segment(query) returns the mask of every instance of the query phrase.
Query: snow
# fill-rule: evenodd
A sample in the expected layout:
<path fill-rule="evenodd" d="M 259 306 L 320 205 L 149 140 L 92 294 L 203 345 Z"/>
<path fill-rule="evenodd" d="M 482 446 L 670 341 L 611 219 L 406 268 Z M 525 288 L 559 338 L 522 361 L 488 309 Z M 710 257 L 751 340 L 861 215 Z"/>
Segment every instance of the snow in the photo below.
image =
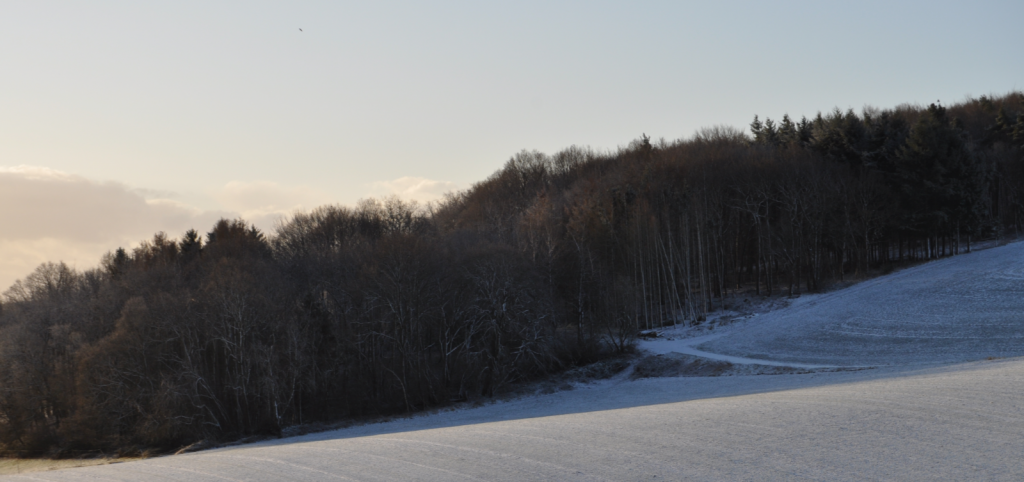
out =
<path fill-rule="evenodd" d="M 837 367 L 876 366 L 868 370 L 814 372 L 809 374 L 629 379 L 628 374 L 563 392 L 322 433 L 135 462 L 11 476 L 11 480 L 482 480 L 847 480 L 878 479 L 921 480 L 1024 480 L 1024 327 L 1024 244 L 1018 243 L 926 264 L 831 293 L 797 298 L 790 306 L 700 333 L 679 329 L 642 345 L 652 352 L 698 354 L 731 362 Z"/>
<path fill-rule="evenodd" d="M 761 315 L 716 338 L 697 345 L 697 349 L 718 354 L 783 362 L 840 366 L 878 366 L 961 362 L 993 357 L 1024 356 L 1024 242 L 1014 244 L 931 262 L 858 284 L 841 291 L 799 299 L 788 308 Z"/>
<path fill-rule="evenodd" d="M 760 359 L 714 353 L 699 349 L 695 347 L 720 338 L 727 333 L 719 333 L 711 335 L 706 335 L 680 339 L 662 340 L 646 340 L 639 343 L 640 348 L 650 353 L 659 354 L 679 353 L 737 364 L 752 364 L 770 366 L 779 366 L 810 369 L 829 368 L 838 368 L 838 365 L 829 365 L 798 363 Z M 661 336 L 665 336 L 664 331 Z"/>

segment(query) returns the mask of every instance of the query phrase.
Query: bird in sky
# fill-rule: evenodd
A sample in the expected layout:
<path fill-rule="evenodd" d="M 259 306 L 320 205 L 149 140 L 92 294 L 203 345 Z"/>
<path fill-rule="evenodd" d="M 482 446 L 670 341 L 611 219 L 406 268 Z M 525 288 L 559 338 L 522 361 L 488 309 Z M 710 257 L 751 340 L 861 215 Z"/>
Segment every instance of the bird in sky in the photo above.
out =
<path fill-rule="evenodd" d="M 299 31 L 301 32 L 304 30 L 301 28 L 299 28 Z"/>

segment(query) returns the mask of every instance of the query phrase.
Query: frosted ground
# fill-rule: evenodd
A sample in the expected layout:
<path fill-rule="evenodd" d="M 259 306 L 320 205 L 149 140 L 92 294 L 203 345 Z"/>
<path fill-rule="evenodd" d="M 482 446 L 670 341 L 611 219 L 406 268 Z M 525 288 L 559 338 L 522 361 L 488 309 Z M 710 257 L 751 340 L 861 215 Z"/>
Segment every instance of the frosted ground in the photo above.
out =
<path fill-rule="evenodd" d="M 641 347 L 667 357 L 679 353 L 744 364 L 803 367 L 804 374 L 629 379 L 628 375 L 558 393 L 317 434 L 135 462 L 10 476 L 11 480 L 669 480 L 1024 480 L 1024 243 L 1016 243 L 915 267 L 831 293 L 797 298 L 789 306 L 766 313 L 731 312 L 701 330 L 675 329 Z"/>

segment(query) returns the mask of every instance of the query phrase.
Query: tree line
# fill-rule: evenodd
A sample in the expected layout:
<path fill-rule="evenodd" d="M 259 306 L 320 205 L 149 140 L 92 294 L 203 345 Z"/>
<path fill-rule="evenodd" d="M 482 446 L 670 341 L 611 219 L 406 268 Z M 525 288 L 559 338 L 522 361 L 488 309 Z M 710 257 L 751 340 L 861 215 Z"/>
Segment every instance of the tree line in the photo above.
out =
<path fill-rule="evenodd" d="M 0 303 L 0 451 L 20 455 L 122 450 L 129 447 L 175 448 L 197 441 L 276 433 L 293 424 L 420 410 L 495 393 L 509 384 L 630 350 L 637 331 L 678 323 L 701 323 L 711 310 L 728 308 L 737 295 L 792 296 L 908 263 L 967 252 L 976 239 L 1019 235 L 1024 221 L 1024 94 L 1017 92 L 954 104 L 831 112 L 798 121 L 754 118 L 749 133 L 726 127 L 704 129 L 690 139 L 654 142 L 645 136 L 610 154 L 574 146 L 552 155 L 520 151 L 489 178 L 424 207 L 395 198 L 362 201 L 354 207 L 325 206 L 290 217 L 268 234 L 241 220 L 221 220 L 205 235 L 191 229 L 175 240 L 160 232 L 132 250 L 118 249 L 103 257 L 99 268 L 78 272 L 61 263 L 45 263 L 5 292 Z"/>

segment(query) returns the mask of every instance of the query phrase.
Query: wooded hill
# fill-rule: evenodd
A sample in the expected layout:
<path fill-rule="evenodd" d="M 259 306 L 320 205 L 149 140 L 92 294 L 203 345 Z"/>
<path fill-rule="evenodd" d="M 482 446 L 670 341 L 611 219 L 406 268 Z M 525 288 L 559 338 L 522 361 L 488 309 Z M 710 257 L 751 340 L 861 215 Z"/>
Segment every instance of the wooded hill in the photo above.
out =
<path fill-rule="evenodd" d="M 293 216 L 272 233 L 262 233 L 241 220 L 221 220 L 204 237 L 192 229 L 176 241 L 161 233 L 129 252 L 121 248 L 106 256 L 98 269 L 78 272 L 61 263 L 47 263 L 9 289 L 0 303 L 0 449 L 14 455 L 62 454 L 141 447 L 174 448 L 194 442 L 273 433 L 297 423 L 420 410 L 493 393 L 508 384 L 629 350 L 638 330 L 674 323 L 699 323 L 741 290 L 768 296 L 818 291 L 848 277 L 863 277 L 907 263 L 965 252 L 976 239 L 1019 235 L 1024 219 L 1024 94 L 1017 92 L 1002 97 L 971 99 L 952 106 L 900 106 L 890 110 L 834 111 L 809 119 L 753 120 L 750 135 L 731 128 L 704 129 L 691 139 L 653 143 L 645 136 L 612 154 L 572 147 L 552 155 L 523 151 L 485 181 L 422 209 L 396 199 L 362 201 L 357 207 L 327 206 Z"/>

